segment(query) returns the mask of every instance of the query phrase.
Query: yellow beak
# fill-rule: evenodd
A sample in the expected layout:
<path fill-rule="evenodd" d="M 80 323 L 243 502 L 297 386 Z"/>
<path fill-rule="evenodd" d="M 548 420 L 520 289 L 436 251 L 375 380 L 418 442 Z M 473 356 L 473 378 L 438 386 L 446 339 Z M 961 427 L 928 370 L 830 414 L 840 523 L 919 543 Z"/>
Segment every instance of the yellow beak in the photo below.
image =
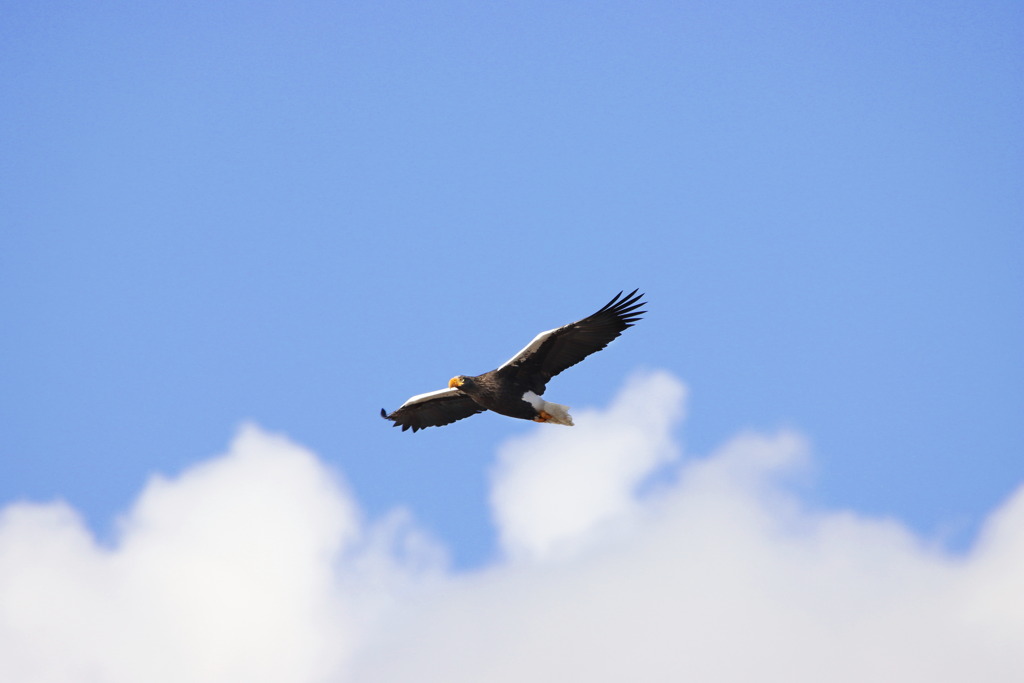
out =
<path fill-rule="evenodd" d="M 448 384 L 449 388 L 457 388 L 463 385 L 464 380 L 459 377 L 453 377 Z"/>

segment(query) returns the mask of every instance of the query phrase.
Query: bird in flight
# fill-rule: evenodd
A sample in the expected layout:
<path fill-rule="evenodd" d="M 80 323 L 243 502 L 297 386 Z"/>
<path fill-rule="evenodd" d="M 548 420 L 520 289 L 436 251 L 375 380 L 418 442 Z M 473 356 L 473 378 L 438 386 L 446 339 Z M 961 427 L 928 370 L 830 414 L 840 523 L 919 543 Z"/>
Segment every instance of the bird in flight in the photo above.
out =
<path fill-rule="evenodd" d="M 541 399 L 549 379 L 602 349 L 641 318 L 642 295 L 635 290 L 624 297 L 622 291 L 597 312 L 583 319 L 539 334 L 525 347 L 497 369 L 475 376 L 458 375 L 450 380 L 447 388 L 413 396 L 392 413 L 381 410 L 381 416 L 405 430 L 417 431 L 432 426 L 442 426 L 487 410 L 511 417 L 570 426 L 574 424 L 566 406 Z"/>

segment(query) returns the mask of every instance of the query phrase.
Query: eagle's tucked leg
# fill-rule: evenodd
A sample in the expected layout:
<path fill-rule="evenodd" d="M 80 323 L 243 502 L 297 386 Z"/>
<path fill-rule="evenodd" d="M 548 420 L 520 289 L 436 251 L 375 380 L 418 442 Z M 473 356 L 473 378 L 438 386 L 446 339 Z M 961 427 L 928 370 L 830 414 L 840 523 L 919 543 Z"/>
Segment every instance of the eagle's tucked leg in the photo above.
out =
<path fill-rule="evenodd" d="M 540 410 L 538 416 L 534 418 L 534 421 L 540 423 L 546 422 L 552 419 L 552 416 L 544 410 Z"/>

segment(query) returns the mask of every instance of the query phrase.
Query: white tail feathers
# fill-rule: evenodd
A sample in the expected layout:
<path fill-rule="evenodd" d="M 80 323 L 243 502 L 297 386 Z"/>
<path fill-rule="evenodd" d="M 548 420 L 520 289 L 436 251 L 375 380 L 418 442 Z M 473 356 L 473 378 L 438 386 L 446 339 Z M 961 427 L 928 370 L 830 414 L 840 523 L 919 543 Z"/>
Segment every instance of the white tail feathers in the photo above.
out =
<path fill-rule="evenodd" d="M 557 424 L 568 426 L 574 426 L 573 420 L 569 412 L 569 407 L 564 405 L 544 401 L 543 410 L 552 416 L 548 421 Z"/>
<path fill-rule="evenodd" d="M 550 417 L 546 422 L 569 426 L 574 426 L 573 420 L 569 412 L 570 408 L 564 405 L 546 401 L 532 391 L 528 391 L 523 395 L 523 399 L 529 403 L 537 410 L 547 413 Z"/>

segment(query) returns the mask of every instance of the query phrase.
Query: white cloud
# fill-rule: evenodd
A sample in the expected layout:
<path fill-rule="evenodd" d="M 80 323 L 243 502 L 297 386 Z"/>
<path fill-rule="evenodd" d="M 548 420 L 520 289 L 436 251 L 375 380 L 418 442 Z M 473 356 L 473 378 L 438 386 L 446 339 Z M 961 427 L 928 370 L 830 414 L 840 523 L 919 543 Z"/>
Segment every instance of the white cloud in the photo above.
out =
<path fill-rule="evenodd" d="M 706 458 L 682 459 L 673 435 L 686 391 L 673 377 L 659 372 L 634 379 L 608 411 L 581 413 L 575 428 L 545 427 L 500 449 L 493 475 L 492 503 L 505 558 L 475 573 L 445 571 L 442 550 L 419 531 L 409 513 L 398 511 L 374 523 L 363 520 L 344 482 L 304 449 L 252 427 L 243 429 L 228 453 L 172 479 L 153 479 L 124 519 L 118 543 L 102 548 L 68 506 L 15 504 L 0 512 L 0 681 L 41 681 L 442 681 L 687 680 L 710 681 L 929 681 L 1024 680 L 1024 489 L 993 513 L 974 549 L 965 557 L 951 556 L 891 520 L 870 519 L 852 512 L 808 509 L 784 483 L 808 461 L 808 447 L 797 434 L 740 435 Z"/>
<path fill-rule="evenodd" d="M 336 583 L 335 560 L 360 540 L 360 521 L 345 486 L 311 454 L 278 437 L 247 427 L 240 432 L 227 455 L 194 467 L 176 479 L 153 478 L 122 522 L 120 538 L 113 548 L 100 547 L 75 512 L 64 505 L 9 505 L 0 517 L 0 681 L 313 681 L 339 669 L 356 645 L 359 626 Z"/>
<path fill-rule="evenodd" d="M 578 414 L 575 429 L 539 430 L 502 446 L 493 477 L 492 504 L 502 547 L 515 558 L 547 559 L 571 551 L 572 547 L 605 530 L 601 526 L 624 521 L 638 509 L 637 489 L 658 466 L 678 458 L 679 452 L 672 440 L 671 429 L 681 413 L 685 391 L 680 383 L 663 372 L 633 379 L 607 412 L 587 411 Z"/>

